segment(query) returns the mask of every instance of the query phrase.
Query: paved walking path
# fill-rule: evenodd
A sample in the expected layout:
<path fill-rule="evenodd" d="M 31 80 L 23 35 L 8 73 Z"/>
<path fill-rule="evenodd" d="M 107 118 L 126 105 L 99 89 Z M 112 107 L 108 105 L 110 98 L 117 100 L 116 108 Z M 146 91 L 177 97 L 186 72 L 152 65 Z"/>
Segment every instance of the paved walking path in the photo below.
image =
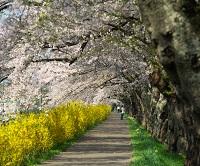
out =
<path fill-rule="evenodd" d="M 130 137 L 128 133 L 128 127 L 127 120 L 120 120 L 120 114 L 116 113 L 111 113 L 110 117 L 104 122 L 91 130 L 76 143 L 72 147 L 68 148 L 65 152 L 63 152 L 59 155 L 55 156 L 55 158 L 47 161 L 42 164 L 42 166 L 128 166 L 130 162 L 131 156 L 131 144 Z"/>

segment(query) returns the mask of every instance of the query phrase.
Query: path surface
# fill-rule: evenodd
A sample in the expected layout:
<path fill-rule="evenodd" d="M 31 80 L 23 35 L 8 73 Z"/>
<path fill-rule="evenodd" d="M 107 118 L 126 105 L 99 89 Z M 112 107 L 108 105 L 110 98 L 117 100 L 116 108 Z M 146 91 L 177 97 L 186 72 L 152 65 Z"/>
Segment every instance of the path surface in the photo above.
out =
<path fill-rule="evenodd" d="M 127 120 L 119 120 L 119 114 L 115 113 L 111 113 L 110 117 L 104 122 L 91 130 L 76 143 L 65 151 L 55 157 L 54 159 L 45 162 L 40 166 L 128 166 L 130 162 L 131 156 L 131 144 L 130 137 L 128 133 L 128 127 Z"/>

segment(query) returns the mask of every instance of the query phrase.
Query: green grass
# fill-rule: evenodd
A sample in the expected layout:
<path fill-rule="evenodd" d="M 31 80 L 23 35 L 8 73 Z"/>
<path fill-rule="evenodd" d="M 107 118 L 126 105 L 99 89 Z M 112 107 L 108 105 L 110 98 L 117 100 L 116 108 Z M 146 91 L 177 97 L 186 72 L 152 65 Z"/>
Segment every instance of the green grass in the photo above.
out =
<path fill-rule="evenodd" d="M 181 155 L 176 154 L 168 151 L 165 145 L 162 144 L 150 136 L 150 135 L 135 119 L 131 118 L 129 118 L 129 124 L 130 132 L 132 140 L 133 155 L 132 160 L 130 166 L 183 166 L 184 164 L 184 157 Z"/>

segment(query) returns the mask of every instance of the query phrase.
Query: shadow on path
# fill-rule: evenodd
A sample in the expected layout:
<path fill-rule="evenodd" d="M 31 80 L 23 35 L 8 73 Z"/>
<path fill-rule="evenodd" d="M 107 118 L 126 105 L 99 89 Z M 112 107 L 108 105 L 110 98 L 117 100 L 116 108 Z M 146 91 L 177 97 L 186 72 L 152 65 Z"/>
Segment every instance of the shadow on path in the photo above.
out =
<path fill-rule="evenodd" d="M 130 162 L 131 158 L 131 141 L 128 130 L 128 124 L 126 120 L 120 120 L 120 115 L 116 113 L 111 113 L 110 117 L 104 122 L 92 130 L 91 130 L 76 143 L 65 151 L 58 155 L 54 157 L 54 159 L 45 162 L 40 166 L 128 166 Z"/>

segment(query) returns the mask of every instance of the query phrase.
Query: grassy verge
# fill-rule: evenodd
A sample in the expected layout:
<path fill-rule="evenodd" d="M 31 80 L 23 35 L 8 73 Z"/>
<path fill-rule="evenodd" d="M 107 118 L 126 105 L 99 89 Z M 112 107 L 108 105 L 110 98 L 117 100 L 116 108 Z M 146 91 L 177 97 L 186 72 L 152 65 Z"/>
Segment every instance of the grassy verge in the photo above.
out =
<path fill-rule="evenodd" d="M 150 136 L 150 135 L 135 119 L 131 118 L 129 118 L 129 124 L 130 132 L 132 140 L 133 154 L 132 162 L 131 162 L 130 166 L 183 166 L 184 164 L 184 157 L 180 155 L 167 151 L 167 150 L 166 146 L 160 143 L 156 140 Z"/>

